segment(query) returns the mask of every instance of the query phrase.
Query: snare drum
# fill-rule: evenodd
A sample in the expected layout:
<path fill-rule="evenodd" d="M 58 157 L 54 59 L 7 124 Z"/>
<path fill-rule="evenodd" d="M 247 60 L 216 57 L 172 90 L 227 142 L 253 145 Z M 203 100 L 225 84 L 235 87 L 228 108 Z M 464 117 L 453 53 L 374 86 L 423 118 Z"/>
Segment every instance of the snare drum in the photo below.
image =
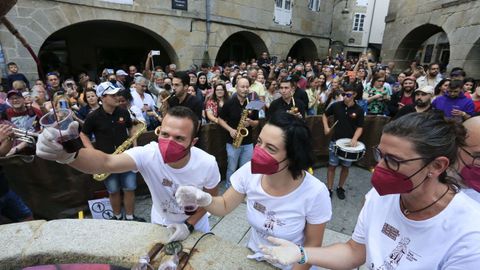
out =
<path fill-rule="evenodd" d="M 365 145 L 361 142 L 357 142 L 357 146 L 354 147 L 350 146 L 351 139 L 347 138 L 344 138 L 336 140 L 334 147 L 334 152 L 337 157 L 342 160 L 354 162 L 359 160 L 364 156 L 366 149 Z"/>

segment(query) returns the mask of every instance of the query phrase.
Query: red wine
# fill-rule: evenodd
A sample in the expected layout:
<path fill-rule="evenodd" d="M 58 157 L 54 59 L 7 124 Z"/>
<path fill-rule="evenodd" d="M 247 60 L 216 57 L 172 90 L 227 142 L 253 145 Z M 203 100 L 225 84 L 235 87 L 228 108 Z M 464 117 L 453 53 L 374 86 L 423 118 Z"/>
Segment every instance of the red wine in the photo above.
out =
<path fill-rule="evenodd" d="M 184 211 L 186 215 L 192 215 L 196 213 L 198 207 L 194 205 L 186 205 L 188 206 L 184 206 Z"/>
<path fill-rule="evenodd" d="M 79 137 L 77 136 L 67 135 L 59 138 L 57 140 L 63 147 L 67 153 L 74 153 L 78 151 L 79 149 L 83 147 L 83 145 Z"/>

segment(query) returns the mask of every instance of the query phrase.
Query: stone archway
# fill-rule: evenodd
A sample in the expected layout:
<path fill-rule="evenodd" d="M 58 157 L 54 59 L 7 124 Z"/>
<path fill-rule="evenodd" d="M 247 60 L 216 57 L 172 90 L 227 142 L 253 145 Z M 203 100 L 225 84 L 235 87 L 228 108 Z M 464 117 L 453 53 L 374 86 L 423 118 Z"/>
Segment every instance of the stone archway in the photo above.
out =
<path fill-rule="evenodd" d="M 164 67 L 171 63 L 176 63 L 178 60 L 174 49 L 166 40 L 152 31 L 134 24 L 110 20 L 91 20 L 67 26 L 56 31 L 45 40 L 40 49 L 39 54 L 44 71 L 58 70 L 62 75 L 69 76 L 76 75 L 81 72 L 88 72 L 91 78 L 95 78 L 104 68 L 121 69 L 127 69 L 128 65 L 136 65 L 141 71 L 144 67 L 147 54 L 150 50 L 160 50 L 161 54 L 154 58 L 154 65 Z"/>
<path fill-rule="evenodd" d="M 233 34 L 228 37 L 222 44 L 216 56 L 215 63 L 222 65 L 227 62 L 232 61 L 248 61 L 253 58 L 257 58 L 262 52 L 268 52 L 267 46 L 266 46 L 264 41 L 256 34 L 251 32 L 245 31 L 241 31 Z"/>
<path fill-rule="evenodd" d="M 302 38 L 295 42 L 295 43 L 291 48 L 287 56 L 291 56 L 291 57 L 301 61 L 308 60 L 312 60 L 318 58 L 318 54 L 317 49 L 315 44 L 311 39 L 307 38 Z"/>
<path fill-rule="evenodd" d="M 467 72 L 468 77 L 480 78 L 480 37 L 472 46 L 467 55 L 465 59 L 465 61 L 463 67 Z"/>
<path fill-rule="evenodd" d="M 420 62 L 429 62 L 438 61 L 441 57 L 441 50 L 436 48 L 436 44 L 435 43 L 431 44 L 426 43 L 431 37 L 439 33 L 445 33 L 445 36 L 447 36 L 446 32 L 442 27 L 432 24 L 425 24 L 415 28 L 406 35 L 401 41 L 396 49 L 394 59 L 396 63 L 399 68 L 403 69 L 407 68 L 411 60 L 416 60 Z M 435 48 L 440 54 L 437 55 L 433 55 Z M 426 55 L 429 59 L 428 61 L 424 61 Z M 445 68 L 448 63 L 448 59 L 444 64 Z M 428 46 L 433 45 L 433 48 Z"/>

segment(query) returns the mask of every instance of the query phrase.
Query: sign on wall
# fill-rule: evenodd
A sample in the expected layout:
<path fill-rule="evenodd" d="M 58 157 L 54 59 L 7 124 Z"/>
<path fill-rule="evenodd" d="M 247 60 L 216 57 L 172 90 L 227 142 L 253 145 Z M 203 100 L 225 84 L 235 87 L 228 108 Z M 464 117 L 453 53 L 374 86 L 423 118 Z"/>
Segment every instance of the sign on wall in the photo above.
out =
<path fill-rule="evenodd" d="M 188 9 L 188 0 L 172 0 L 172 9 L 184 10 L 187 11 Z"/>

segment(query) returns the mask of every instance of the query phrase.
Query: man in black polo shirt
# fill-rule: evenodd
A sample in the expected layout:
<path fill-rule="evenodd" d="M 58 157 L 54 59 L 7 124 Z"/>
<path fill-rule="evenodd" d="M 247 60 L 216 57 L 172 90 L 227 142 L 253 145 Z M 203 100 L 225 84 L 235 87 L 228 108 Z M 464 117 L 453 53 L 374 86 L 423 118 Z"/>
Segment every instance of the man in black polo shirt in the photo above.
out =
<path fill-rule="evenodd" d="M 132 127 L 132 121 L 128 111 L 118 106 L 119 104 L 116 94 L 121 89 L 115 87 L 109 82 L 103 82 L 96 89 L 97 95 L 102 101 L 102 107 L 89 114 L 85 121 L 80 134 L 80 138 L 86 148 L 94 148 L 89 138 L 93 135 L 95 136 L 95 148 L 107 154 L 112 154 L 123 142 L 129 138 L 129 133 Z M 114 215 L 111 219 L 118 220 L 123 220 L 122 210 L 122 200 L 120 188 L 122 188 L 124 195 L 125 219 L 145 222 L 143 218 L 134 216 L 135 190 L 137 186 L 136 181 L 136 173 L 130 171 L 123 173 L 112 173 L 104 182 L 108 192 Z"/>
<path fill-rule="evenodd" d="M 268 116 L 269 118 L 278 111 L 286 111 L 295 115 L 300 118 L 305 118 L 306 107 L 305 103 L 301 100 L 295 97 L 294 94 L 295 88 L 294 90 L 295 85 L 294 81 L 290 80 L 284 80 L 280 82 L 280 86 L 279 91 L 282 97 L 273 101 L 272 101 L 268 110 Z"/>
<path fill-rule="evenodd" d="M 247 136 L 243 138 L 242 143 L 237 149 L 232 144 L 237 135 L 237 128 L 239 124 L 243 110 L 244 110 L 248 102 L 247 97 L 249 90 L 249 80 L 246 78 L 240 78 L 236 85 L 236 95 L 226 102 L 220 111 L 218 124 L 220 125 L 228 132 L 226 148 L 228 161 L 226 176 L 226 187 L 230 187 L 230 177 L 236 170 L 238 168 L 242 166 L 247 162 L 251 160 L 253 152 L 252 131 L 252 127 L 258 126 L 258 111 L 249 112 L 247 119 L 243 123 L 245 128 L 247 128 L 249 132 Z"/>
<path fill-rule="evenodd" d="M 334 128 L 334 132 L 329 145 L 329 164 L 327 174 L 327 186 L 331 196 L 332 194 L 333 184 L 336 168 L 340 163 L 342 167 L 338 187 L 336 191 L 338 198 L 342 200 L 345 199 L 345 191 L 343 187 L 345 183 L 352 162 L 341 160 L 334 154 L 334 147 L 336 140 L 343 138 L 351 138 L 351 146 L 355 147 L 363 131 L 364 112 L 360 106 L 355 103 L 355 98 L 357 93 L 352 85 L 346 85 L 342 94 L 345 99 L 341 102 L 336 102 L 331 105 L 322 116 L 323 125 L 325 134 L 328 135 L 331 131 L 328 125 L 328 116 L 334 115 L 334 122 L 338 121 Z"/>
<path fill-rule="evenodd" d="M 174 91 L 175 96 L 172 97 L 168 100 L 170 108 L 178 106 L 182 106 L 190 108 L 197 116 L 200 122 L 202 118 L 202 114 L 203 106 L 202 101 L 197 97 L 191 95 L 187 93 L 189 85 L 190 79 L 189 75 L 185 72 L 181 71 L 183 72 L 178 72 L 174 74 L 172 81 L 172 87 Z"/>

